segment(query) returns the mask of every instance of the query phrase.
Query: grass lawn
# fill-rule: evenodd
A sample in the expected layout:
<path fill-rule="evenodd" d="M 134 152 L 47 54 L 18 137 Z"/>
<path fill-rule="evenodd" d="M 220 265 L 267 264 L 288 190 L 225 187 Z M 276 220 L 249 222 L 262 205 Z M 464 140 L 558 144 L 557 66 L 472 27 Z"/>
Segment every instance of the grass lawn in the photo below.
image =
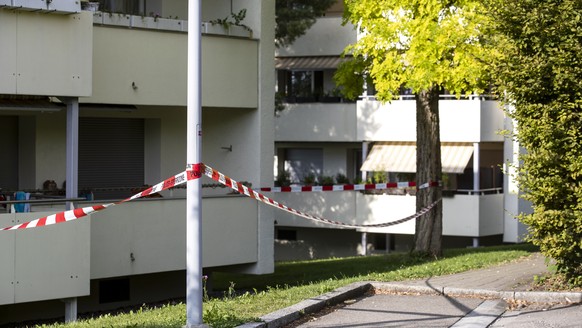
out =
<path fill-rule="evenodd" d="M 263 315 L 294 304 L 302 300 L 322 294 L 353 282 L 362 281 L 395 281 L 422 278 L 455 273 L 481 268 L 526 256 L 538 249 L 528 244 L 516 245 L 477 248 L 473 249 L 457 249 L 445 250 L 443 258 L 436 260 L 430 260 L 412 257 L 408 254 L 392 254 L 375 256 L 279 263 L 275 266 L 275 273 L 259 276 L 236 274 L 217 273 L 212 276 L 214 288 L 225 290 L 223 297 L 204 300 L 204 322 L 214 327 L 232 327 L 253 320 Z M 156 308 L 144 308 L 128 313 L 117 315 L 103 315 L 97 318 L 83 320 L 69 325 L 60 324 L 44 325 L 37 327 L 146 327 L 175 328 L 182 327 L 186 321 L 184 303 L 166 305 Z"/>

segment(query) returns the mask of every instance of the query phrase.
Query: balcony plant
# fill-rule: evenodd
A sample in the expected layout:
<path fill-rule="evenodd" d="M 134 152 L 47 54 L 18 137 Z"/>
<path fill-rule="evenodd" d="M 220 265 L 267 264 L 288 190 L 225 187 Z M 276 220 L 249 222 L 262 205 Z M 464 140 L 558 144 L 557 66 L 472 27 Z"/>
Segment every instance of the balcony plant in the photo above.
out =
<path fill-rule="evenodd" d="M 291 185 L 290 174 L 290 172 L 285 170 L 281 170 L 277 176 L 275 180 L 275 186 L 278 187 L 287 187 Z"/>
<path fill-rule="evenodd" d="M 215 19 L 208 22 L 213 26 L 220 26 L 227 35 L 240 36 L 247 36 L 252 37 L 252 29 L 248 26 L 243 23 L 242 22 L 246 16 L 246 9 L 242 9 L 237 13 L 232 13 L 228 16 L 222 19 Z M 237 27 L 241 28 L 246 33 L 237 32 Z"/>
<path fill-rule="evenodd" d="M 312 186 L 316 184 L 317 180 L 316 176 L 312 173 L 307 173 L 303 178 L 303 184 L 306 186 Z"/>

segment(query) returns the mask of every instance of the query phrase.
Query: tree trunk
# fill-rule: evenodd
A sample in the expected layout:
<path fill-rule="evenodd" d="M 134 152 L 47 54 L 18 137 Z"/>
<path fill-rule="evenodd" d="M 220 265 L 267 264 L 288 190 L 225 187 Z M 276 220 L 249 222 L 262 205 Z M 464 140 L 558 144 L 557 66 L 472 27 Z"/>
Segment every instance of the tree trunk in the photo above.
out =
<path fill-rule="evenodd" d="M 416 159 L 417 166 L 416 170 L 417 174 L 416 181 L 419 186 L 424 183 L 441 180 L 442 170 L 440 144 L 439 111 L 439 89 L 436 85 L 427 90 L 416 93 L 417 144 Z M 442 252 L 441 244 L 442 240 L 442 202 L 438 202 L 432 210 L 416 219 L 415 244 L 414 251 L 435 257 L 441 256 Z M 429 187 L 417 191 L 416 198 L 416 207 L 417 211 L 428 206 L 442 197 L 441 187 Z"/>

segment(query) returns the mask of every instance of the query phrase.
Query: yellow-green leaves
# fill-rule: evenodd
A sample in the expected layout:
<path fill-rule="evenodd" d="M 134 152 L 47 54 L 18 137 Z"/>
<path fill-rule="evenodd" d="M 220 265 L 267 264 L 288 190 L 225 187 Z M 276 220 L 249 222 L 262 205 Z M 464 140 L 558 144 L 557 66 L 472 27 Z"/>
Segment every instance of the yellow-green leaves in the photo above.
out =
<path fill-rule="evenodd" d="M 409 88 L 416 92 L 427 89 L 434 85 L 443 87 L 457 94 L 476 92 L 481 91 L 487 75 L 487 66 L 490 62 L 491 49 L 483 42 L 488 20 L 480 1 L 406 0 L 402 1 L 386 0 L 363 0 L 359 1 L 350 0 L 345 1 L 346 11 L 344 18 L 360 28 L 362 35 L 355 44 L 347 48 L 345 52 L 357 57 L 367 58 L 365 71 L 372 79 L 378 92 L 377 97 L 384 100 L 392 100 L 402 86 Z"/>

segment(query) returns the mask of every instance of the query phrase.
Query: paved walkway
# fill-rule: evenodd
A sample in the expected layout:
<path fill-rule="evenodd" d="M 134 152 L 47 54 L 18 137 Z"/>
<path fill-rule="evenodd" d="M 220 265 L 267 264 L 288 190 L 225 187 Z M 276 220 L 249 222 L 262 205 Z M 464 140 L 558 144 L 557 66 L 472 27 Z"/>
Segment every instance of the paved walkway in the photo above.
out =
<path fill-rule="evenodd" d="M 546 273 L 547 269 L 544 257 L 539 254 L 534 254 L 527 258 L 485 269 L 467 271 L 463 273 L 417 280 L 390 283 L 368 282 L 355 283 L 332 292 L 299 303 L 291 307 L 263 316 L 261 323 L 249 323 L 239 327 L 285 327 L 320 328 L 343 327 L 347 328 L 364 327 L 451 327 L 460 328 L 493 327 L 497 328 L 510 327 L 582 327 L 582 293 L 528 292 L 527 288 L 533 282 L 534 276 Z M 337 306 L 329 307 L 330 303 Z"/>
<path fill-rule="evenodd" d="M 400 282 L 395 283 L 411 286 L 436 286 L 499 291 L 525 291 L 533 281 L 534 276 L 540 276 L 548 272 L 545 261 L 545 257 L 538 253 L 536 253 L 526 258 L 484 269 L 473 270 L 457 274 L 433 277 L 428 279 Z"/>

